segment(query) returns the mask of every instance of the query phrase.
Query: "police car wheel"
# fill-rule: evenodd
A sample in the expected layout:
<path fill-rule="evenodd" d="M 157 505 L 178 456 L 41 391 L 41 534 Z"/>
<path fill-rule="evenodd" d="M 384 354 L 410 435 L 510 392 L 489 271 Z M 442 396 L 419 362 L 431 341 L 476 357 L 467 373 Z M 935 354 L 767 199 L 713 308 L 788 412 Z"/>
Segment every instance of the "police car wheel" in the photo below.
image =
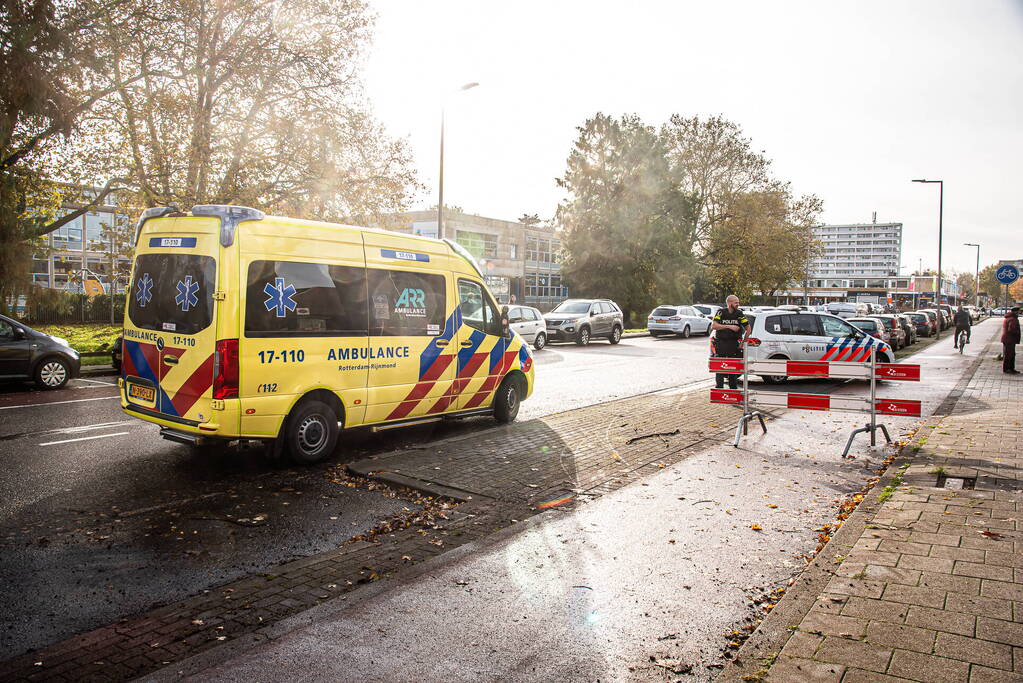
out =
<path fill-rule="evenodd" d="M 764 375 L 762 378 L 767 384 L 779 385 L 784 383 L 788 380 L 787 376 Z M 775 356 L 770 359 L 785 360 L 789 360 L 781 356 Z"/>
<path fill-rule="evenodd" d="M 298 406 L 289 418 L 284 436 L 286 449 L 294 463 L 305 465 L 314 464 L 323 460 L 333 453 L 339 434 L 337 415 L 328 405 L 319 401 L 306 401 Z"/>
<path fill-rule="evenodd" d="M 545 333 L 541 333 L 543 332 L 537 334 L 534 340 L 534 349 L 538 351 L 543 349 L 546 346 L 547 340 Z"/>
<path fill-rule="evenodd" d="M 519 409 L 521 400 L 519 383 L 514 377 L 506 377 L 498 389 L 494 401 L 494 418 L 500 423 L 509 423 L 515 420 Z"/>
<path fill-rule="evenodd" d="M 616 325 L 608 339 L 611 344 L 617 344 L 620 342 L 622 334 L 622 329 Z"/>
<path fill-rule="evenodd" d="M 583 328 L 579 330 L 579 331 L 574 342 L 578 345 L 583 346 L 588 346 L 590 339 L 590 330 L 587 328 Z"/>

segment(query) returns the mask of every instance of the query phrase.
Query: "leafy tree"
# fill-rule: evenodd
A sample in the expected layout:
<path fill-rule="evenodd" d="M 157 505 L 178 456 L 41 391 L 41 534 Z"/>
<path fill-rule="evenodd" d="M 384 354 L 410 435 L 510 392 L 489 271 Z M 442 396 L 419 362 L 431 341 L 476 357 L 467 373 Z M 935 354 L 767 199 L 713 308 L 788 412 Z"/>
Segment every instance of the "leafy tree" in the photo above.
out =
<path fill-rule="evenodd" d="M 523 214 L 518 220 L 518 222 L 527 226 L 533 226 L 539 224 L 541 221 L 538 214 Z"/>
<path fill-rule="evenodd" d="M 565 174 L 557 182 L 569 195 L 557 208 L 556 220 L 564 229 L 562 242 L 566 257 L 561 269 L 576 295 L 612 297 L 623 309 L 627 318 L 656 304 L 659 296 L 677 297 L 690 285 L 681 278 L 687 258 L 691 262 L 690 245 L 684 237 L 692 228 L 692 203 L 678 193 L 672 181 L 663 142 L 655 129 L 642 123 L 638 117 L 629 114 L 618 119 L 599 113 L 578 129 L 579 135 L 568 158 Z"/>
<path fill-rule="evenodd" d="M 74 174 L 74 156 L 69 153 L 67 142 L 86 112 L 119 83 L 104 77 L 105 60 L 98 50 L 97 28 L 111 8 L 123 4 L 125 0 L 5 0 L 0 6 L 0 308 L 6 308 L 7 298 L 26 285 L 29 260 L 38 238 L 75 219 L 100 203 L 118 184 L 118 178 L 110 179 L 99 193 L 84 196 L 79 188 L 60 182 Z M 82 208 L 62 215 L 58 209 L 66 199 L 77 199 Z M 109 25 L 109 30 L 127 30 L 123 25 Z M 135 73 L 126 75 L 126 80 L 141 77 Z"/>
<path fill-rule="evenodd" d="M 770 162 L 763 153 L 754 151 L 748 138 L 744 137 L 738 125 L 720 116 L 703 119 L 697 116 L 689 118 L 674 113 L 661 131 L 679 191 L 694 198 L 696 218 L 694 242 L 703 247 L 711 237 L 714 227 L 729 217 L 732 201 L 737 197 L 753 192 L 784 191 L 784 186 L 770 176 Z"/>
<path fill-rule="evenodd" d="M 982 268 L 979 275 L 980 291 L 992 299 L 998 300 L 1004 291 L 1004 286 L 999 283 L 996 276 L 997 268 L 997 264 L 992 264 Z"/>
<path fill-rule="evenodd" d="M 136 0 L 146 10 L 132 35 L 110 30 L 103 39 L 111 49 L 111 69 L 117 78 L 140 71 L 146 77 L 122 84 L 112 96 L 97 103 L 90 118 L 88 150 L 98 172 L 111 170 L 131 179 L 139 205 L 242 204 L 291 215 L 369 223 L 378 216 L 403 210 L 417 185 L 405 142 L 389 139 L 367 111 L 361 95 L 360 59 L 371 37 L 372 20 L 362 0 L 293 0 L 283 3 L 260 0 Z"/>
<path fill-rule="evenodd" d="M 714 258 L 708 268 L 723 291 L 737 294 L 741 300 L 749 301 L 756 290 L 770 298 L 794 281 L 801 281 L 809 276 L 809 265 L 819 249 L 811 229 L 820 211 L 820 202 L 815 198 L 794 199 L 785 191 L 743 193 L 731 199 L 728 218 L 718 222 L 711 233 L 708 246 Z"/>
<path fill-rule="evenodd" d="M 961 301 L 964 300 L 968 303 L 972 303 L 975 299 L 976 291 L 975 274 L 971 272 L 963 272 L 956 275 L 956 281 Z"/>

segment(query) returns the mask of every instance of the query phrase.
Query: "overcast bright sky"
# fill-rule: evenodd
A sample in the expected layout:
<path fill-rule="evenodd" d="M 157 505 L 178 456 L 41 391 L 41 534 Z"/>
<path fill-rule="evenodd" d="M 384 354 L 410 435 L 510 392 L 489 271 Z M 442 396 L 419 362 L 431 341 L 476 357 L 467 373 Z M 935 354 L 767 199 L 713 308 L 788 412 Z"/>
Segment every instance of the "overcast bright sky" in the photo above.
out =
<path fill-rule="evenodd" d="M 946 0 L 814 2 L 750 1 L 521 1 L 506 3 L 454 0 L 369 0 L 378 17 L 375 39 L 367 64 L 366 86 L 373 108 L 392 136 L 408 138 L 421 179 L 428 189 L 412 208 L 425 208 L 436 203 L 440 107 L 446 100 L 445 202 L 487 217 L 514 220 L 526 212 L 550 218 L 563 195 L 553 180 L 562 173 L 579 125 L 598 111 L 616 115 L 632 111 L 656 126 L 676 112 L 686 116 L 720 114 L 734 121 L 774 163 L 775 176 L 792 182 L 796 193 L 815 193 L 824 200 L 824 222 L 846 223 L 876 220 L 904 222 L 902 273 L 937 265 L 938 185 L 911 184 L 912 177 L 945 180 L 944 269 L 973 270 L 975 251 L 962 242 L 980 242 L 982 266 L 1001 258 L 1023 258 L 1023 131 L 1023 0 Z M 471 80 L 481 87 L 444 97 Z"/>

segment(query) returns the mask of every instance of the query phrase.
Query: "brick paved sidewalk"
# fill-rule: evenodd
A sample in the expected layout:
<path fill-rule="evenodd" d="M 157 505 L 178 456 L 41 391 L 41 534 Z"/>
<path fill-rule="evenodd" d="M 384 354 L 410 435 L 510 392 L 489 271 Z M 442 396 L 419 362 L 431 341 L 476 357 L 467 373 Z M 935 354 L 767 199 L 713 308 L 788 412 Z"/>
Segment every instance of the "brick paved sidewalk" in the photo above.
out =
<path fill-rule="evenodd" d="M 882 502 L 823 593 L 795 629 L 767 674 L 768 681 L 876 681 L 905 680 L 939 682 L 1023 681 L 1023 539 L 1020 467 L 1023 462 L 1020 402 L 1023 398 L 1023 378 L 1004 374 L 994 358 L 1001 346 L 993 340 L 984 350 L 974 372 L 945 418 L 935 418 L 895 465 L 903 474 L 880 494 Z M 965 481 L 967 488 L 958 490 L 947 487 Z"/>

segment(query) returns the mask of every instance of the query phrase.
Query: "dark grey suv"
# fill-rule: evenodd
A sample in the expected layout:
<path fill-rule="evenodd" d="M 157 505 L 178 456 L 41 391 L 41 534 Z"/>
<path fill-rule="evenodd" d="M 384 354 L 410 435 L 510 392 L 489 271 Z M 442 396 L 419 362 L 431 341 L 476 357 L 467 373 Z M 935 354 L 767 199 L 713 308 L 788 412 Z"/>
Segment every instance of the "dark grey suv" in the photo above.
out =
<path fill-rule="evenodd" d="M 42 389 L 58 389 L 66 385 L 69 380 L 79 374 L 80 368 L 79 354 L 71 348 L 66 340 L 36 331 L 17 321 L 0 315 L 0 380 L 16 380 L 33 379 Z"/>
<path fill-rule="evenodd" d="M 555 309 L 544 315 L 546 323 L 548 341 L 574 341 L 577 345 L 586 346 L 594 337 L 606 337 L 612 345 L 620 342 L 623 329 L 623 313 L 616 303 L 608 299 L 569 299 L 559 304 Z"/>

